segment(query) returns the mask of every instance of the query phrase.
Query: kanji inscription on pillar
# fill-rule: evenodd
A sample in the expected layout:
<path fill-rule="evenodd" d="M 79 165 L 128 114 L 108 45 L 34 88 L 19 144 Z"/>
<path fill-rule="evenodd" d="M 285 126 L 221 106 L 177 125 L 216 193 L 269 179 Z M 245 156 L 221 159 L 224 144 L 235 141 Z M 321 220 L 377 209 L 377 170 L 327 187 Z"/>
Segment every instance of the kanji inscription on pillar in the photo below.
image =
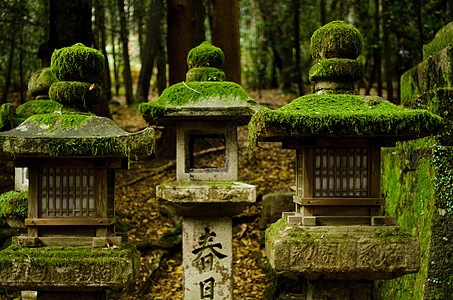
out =
<path fill-rule="evenodd" d="M 232 222 L 230 217 L 215 218 L 211 217 L 207 218 L 184 218 L 183 223 L 183 257 L 185 285 L 185 299 L 214 299 L 218 300 L 225 299 L 232 299 Z"/>

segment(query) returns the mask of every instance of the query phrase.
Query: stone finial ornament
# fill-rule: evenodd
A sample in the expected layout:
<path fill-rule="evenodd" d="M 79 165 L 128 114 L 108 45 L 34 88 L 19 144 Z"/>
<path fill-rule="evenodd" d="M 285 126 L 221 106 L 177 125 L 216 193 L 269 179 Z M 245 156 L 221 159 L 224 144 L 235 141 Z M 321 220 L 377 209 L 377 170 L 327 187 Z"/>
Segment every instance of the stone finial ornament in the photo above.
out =
<path fill-rule="evenodd" d="M 361 63 L 356 60 L 361 52 L 363 40 L 359 31 L 355 28 L 347 24 L 343 21 L 335 21 L 326 25 L 315 31 L 311 39 L 311 53 L 313 58 L 316 62 L 310 70 L 309 75 L 309 79 L 313 86 L 314 92 L 325 93 L 356 93 L 354 87 L 354 82 L 363 76 L 363 67 Z"/>
<path fill-rule="evenodd" d="M 209 42 L 205 41 L 198 46 L 190 50 L 187 58 L 187 62 L 189 69 L 186 75 L 186 81 L 225 81 L 225 76 L 224 72 L 220 69 L 224 61 L 224 55 L 223 51 L 219 48 L 212 45 Z"/>

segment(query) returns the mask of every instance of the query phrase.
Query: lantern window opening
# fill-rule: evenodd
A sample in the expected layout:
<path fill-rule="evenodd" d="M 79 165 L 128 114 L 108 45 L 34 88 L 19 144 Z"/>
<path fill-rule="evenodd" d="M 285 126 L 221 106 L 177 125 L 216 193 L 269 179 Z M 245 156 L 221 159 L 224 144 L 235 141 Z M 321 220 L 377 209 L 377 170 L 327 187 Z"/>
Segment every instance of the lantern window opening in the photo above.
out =
<path fill-rule="evenodd" d="M 40 188 L 40 217 L 92 217 L 95 213 L 95 183 L 94 168 L 42 168 L 39 173 L 41 185 Z"/>
<path fill-rule="evenodd" d="M 370 164 L 369 148 L 314 148 L 313 170 L 314 174 L 314 192 L 313 196 L 316 198 L 327 198 L 350 197 L 352 198 L 369 197 L 369 185 L 368 187 L 370 173 L 368 167 Z"/>
<path fill-rule="evenodd" d="M 225 134 L 221 133 L 222 134 L 190 134 L 189 141 L 189 162 L 188 171 L 194 171 L 198 169 L 219 169 L 223 170 L 227 167 L 226 146 L 226 139 Z"/>

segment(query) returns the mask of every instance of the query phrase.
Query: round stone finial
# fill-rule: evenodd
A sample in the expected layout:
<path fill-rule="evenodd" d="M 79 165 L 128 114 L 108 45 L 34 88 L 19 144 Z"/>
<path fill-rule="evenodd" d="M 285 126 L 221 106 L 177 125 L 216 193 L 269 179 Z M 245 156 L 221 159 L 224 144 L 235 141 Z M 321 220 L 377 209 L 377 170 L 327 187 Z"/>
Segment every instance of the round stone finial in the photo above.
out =
<path fill-rule="evenodd" d="M 51 67 L 58 80 L 67 81 L 75 81 L 98 82 L 104 69 L 104 55 L 99 51 L 93 48 L 87 47 L 80 43 L 78 43 L 71 46 L 55 50 L 52 55 L 51 60 Z"/>
<path fill-rule="evenodd" d="M 208 42 L 204 41 L 198 46 L 190 50 L 187 57 L 187 62 L 189 69 L 193 68 L 206 67 L 210 67 L 219 69 L 222 65 L 224 61 L 224 55 L 223 51 L 219 48 L 214 46 Z"/>
<path fill-rule="evenodd" d="M 48 92 L 50 87 L 54 82 L 58 81 L 55 75 L 50 68 L 45 68 L 35 72 L 30 78 L 28 85 L 28 90 L 33 97 L 37 99 L 49 98 Z"/>
<path fill-rule="evenodd" d="M 318 60 L 333 58 L 337 58 L 356 59 L 359 55 L 361 53 L 363 40 L 360 32 L 354 27 L 342 21 L 334 21 L 325 25 L 314 32 L 311 38 L 311 52 L 313 59 Z"/>

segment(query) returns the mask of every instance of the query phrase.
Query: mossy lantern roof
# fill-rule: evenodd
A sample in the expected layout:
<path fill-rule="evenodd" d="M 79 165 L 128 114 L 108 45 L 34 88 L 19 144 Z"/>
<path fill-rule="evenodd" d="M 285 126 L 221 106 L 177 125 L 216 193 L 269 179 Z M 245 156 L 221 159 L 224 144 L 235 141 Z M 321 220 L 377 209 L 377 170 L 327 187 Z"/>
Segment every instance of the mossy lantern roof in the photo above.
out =
<path fill-rule="evenodd" d="M 79 44 L 56 50 L 52 56 L 51 66 L 60 80 L 51 85 L 50 90 L 56 93 L 50 93 L 51 100 L 44 103 L 55 103 L 54 110 L 50 113 L 37 112 L 31 116 L 14 129 L 0 133 L 0 155 L 9 155 L 15 157 L 45 157 L 54 156 L 86 158 L 110 157 L 125 158 L 153 154 L 155 140 L 153 128 L 148 128 L 136 133 L 129 133 L 121 129 L 115 122 L 108 118 L 96 116 L 87 112 L 86 102 L 89 95 L 93 98 L 102 95 L 102 88 L 97 86 L 91 79 L 100 78 L 103 67 L 103 56 L 99 51 Z M 68 84 L 79 87 L 68 90 Z M 52 106 L 42 105 L 51 110 Z"/>
<path fill-rule="evenodd" d="M 153 128 L 148 128 L 136 133 L 129 133 L 121 129 L 115 122 L 108 118 L 86 115 L 51 113 L 32 116 L 17 127 L 9 131 L 0 133 L 0 155 L 9 155 L 15 157 L 47 157 L 52 156 L 75 157 L 108 157 L 127 158 L 153 154 L 155 138 Z"/>
<path fill-rule="evenodd" d="M 257 141 L 282 141 L 292 139 L 319 138 L 341 138 L 345 137 L 378 138 L 391 141 L 412 139 L 429 135 L 440 129 L 443 125 L 443 119 L 427 110 L 409 109 L 396 105 L 380 97 L 374 96 L 362 96 L 356 95 L 354 90 L 348 90 L 351 82 L 345 82 L 345 78 L 353 78 L 358 79 L 354 70 L 343 69 L 339 68 L 324 76 L 321 72 L 316 79 L 316 85 L 321 86 L 314 94 L 303 96 L 276 110 L 262 108 L 254 114 L 249 124 L 249 146 L 253 147 Z M 334 21 L 319 29 L 313 35 L 311 43 L 312 56 L 315 60 L 314 69 L 321 62 L 333 60 L 339 65 L 343 62 L 347 65 L 360 54 L 362 39 L 360 33 L 353 27 L 342 21 Z M 342 38 L 350 41 L 337 41 Z"/>
<path fill-rule="evenodd" d="M 189 52 L 188 59 L 188 63 L 191 68 L 188 73 L 187 81 L 175 84 L 166 89 L 158 99 L 153 102 L 144 103 L 140 105 L 140 112 L 142 116 L 148 123 L 152 124 L 171 125 L 180 120 L 219 120 L 238 119 L 244 121 L 244 124 L 249 121 L 252 114 L 258 109 L 259 105 L 252 99 L 247 94 L 240 85 L 233 82 L 223 81 L 224 74 L 219 68 L 223 62 L 223 51 L 207 42 L 203 42 L 200 46 L 196 47 Z"/>

